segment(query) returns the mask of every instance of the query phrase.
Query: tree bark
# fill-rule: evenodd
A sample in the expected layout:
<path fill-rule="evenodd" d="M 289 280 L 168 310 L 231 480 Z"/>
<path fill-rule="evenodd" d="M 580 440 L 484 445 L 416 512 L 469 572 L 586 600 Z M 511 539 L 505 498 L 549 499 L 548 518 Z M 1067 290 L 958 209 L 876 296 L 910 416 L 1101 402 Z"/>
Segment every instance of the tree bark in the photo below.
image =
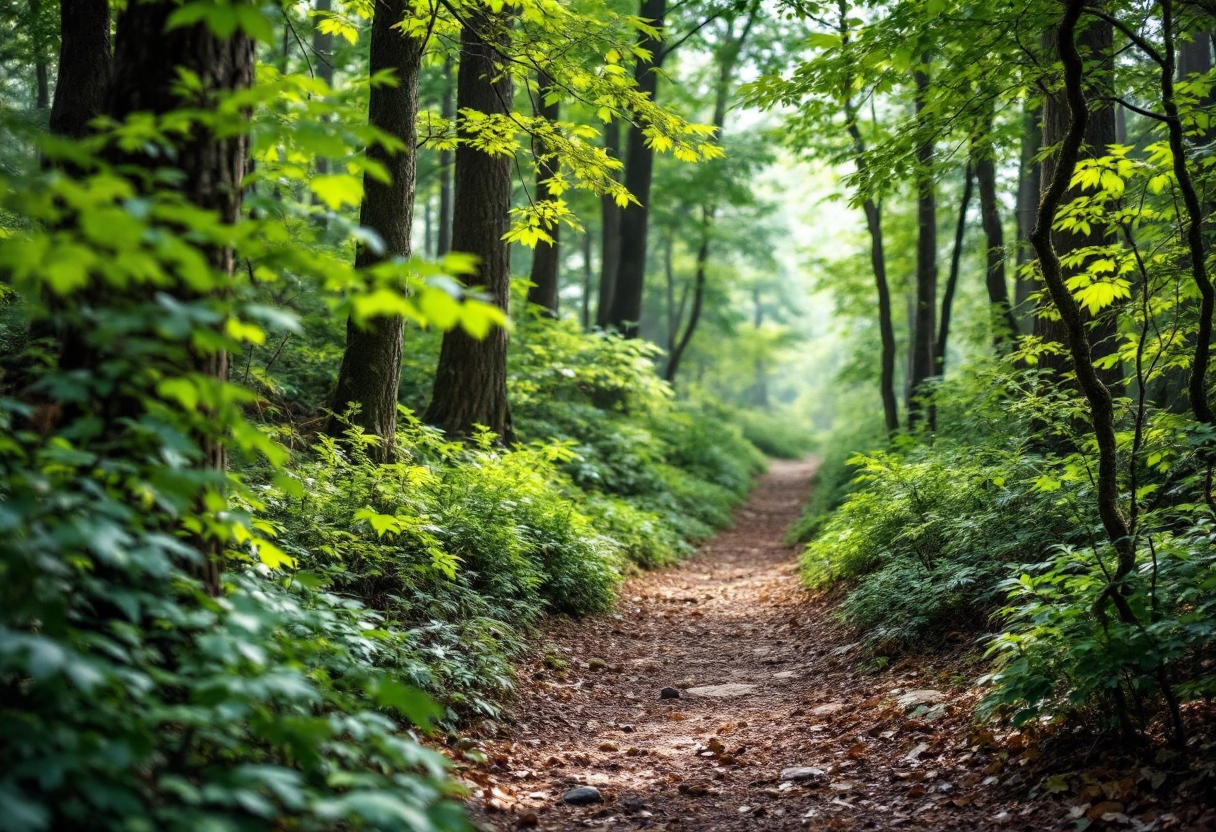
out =
<path fill-rule="evenodd" d="M 1135 568 L 1135 550 L 1127 521 L 1119 506 L 1117 446 L 1112 396 L 1094 368 L 1094 359 L 1085 317 L 1067 285 L 1052 227 L 1057 208 L 1066 196 L 1070 180 L 1088 135 L 1089 110 L 1083 86 L 1084 64 L 1077 47 L 1076 29 L 1086 0 L 1069 0 L 1055 37 L 1064 70 L 1064 97 L 1055 99 L 1056 110 L 1044 124 L 1065 124 L 1058 150 L 1048 171 L 1044 171 L 1045 187 L 1031 239 L 1039 258 L 1043 279 L 1053 304 L 1059 312 L 1069 354 L 1080 387 L 1088 403 L 1099 456 L 1096 490 L 1097 507 L 1107 537 L 1118 558 L 1118 564 L 1095 608 L 1100 612 L 1107 600 L 1115 604 L 1124 620 L 1135 617 L 1120 591 L 1121 583 Z"/>
<path fill-rule="evenodd" d="M 551 319 L 559 316 L 560 226 L 556 224 L 548 231 L 554 242 L 538 242 L 534 251 L 530 279 L 532 286 L 528 289 L 527 299 L 529 303 L 539 305 Z M 560 117 L 560 103 L 556 100 L 547 104 L 545 98 L 554 88 L 553 79 L 541 71 L 538 75 L 538 115 L 553 123 Z M 557 172 L 558 165 L 556 159 L 545 159 L 539 163 L 536 182 L 536 200 L 545 200 L 550 198 L 548 187 L 550 181 Z"/>
<path fill-rule="evenodd" d="M 941 303 L 941 311 L 935 351 L 936 367 L 936 375 L 945 376 L 945 359 L 952 314 L 952 306 L 961 267 L 961 259 L 966 228 L 966 218 L 973 192 L 974 172 L 973 160 L 969 159 L 965 167 L 964 184 L 957 221 L 950 268 Z"/>
<path fill-rule="evenodd" d="M 444 149 L 440 153 L 440 196 L 437 241 L 437 253 L 440 258 L 451 252 L 452 229 L 453 177 L 453 151 Z M 444 89 L 441 105 L 441 115 L 445 122 L 451 122 L 455 115 L 454 94 L 454 86 L 452 82 L 453 62 L 451 56 L 445 56 L 443 67 Z"/>
<path fill-rule="evenodd" d="M 416 179 L 416 163 L 418 88 L 422 57 L 422 40 L 405 35 L 397 26 L 410 9 L 406 0 L 380 0 L 374 13 L 371 36 L 369 74 L 392 69 L 398 82 L 395 86 L 375 86 L 370 92 L 368 124 L 400 139 L 408 150 L 394 153 L 377 144 L 368 148 L 368 156 L 389 171 L 392 180 L 386 184 L 365 173 L 360 224 L 375 231 L 385 244 L 382 255 L 363 245 L 356 252 L 355 267 L 364 269 L 386 258 L 408 258 L 411 253 L 411 236 Z M 326 431 L 339 436 L 347 428 L 341 420 L 352 404 L 358 408 L 350 417 L 351 424 L 380 439 L 371 456 L 379 461 L 392 461 L 403 343 L 403 324 L 399 317 L 377 317 L 361 326 L 352 319 L 347 320 L 347 342 L 333 399 L 333 410 Z"/>
<path fill-rule="evenodd" d="M 252 83 L 255 59 L 253 40 L 239 30 L 227 39 L 218 37 L 203 24 L 165 30 L 176 2 L 129 3 L 118 17 L 111 84 L 108 99 L 108 116 L 120 121 L 137 111 L 165 114 L 183 105 L 175 89 L 178 67 L 195 72 L 208 96 L 246 89 Z M 249 148 L 246 134 L 218 136 L 199 128 L 175 145 L 176 155 L 171 163 L 182 174 L 180 187 L 184 196 L 195 205 L 216 215 L 222 223 L 233 224 L 239 217 Z M 199 536 L 194 541 L 205 557 L 196 572 L 208 592 L 219 594 L 223 542 Z M 205 435 L 199 439 L 203 456 L 200 468 L 221 472 L 226 469 L 226 449 L 219 436 Z M 228 360 L 226 352 L 197 352 L 191 370 L 223 380 L 227 378 Z M 223 247 L 211 247 L 205 251 L 212 267 L 231 279 L 235 264 L 233 250 Z M 81 8 L 64 0 L 64 14 L 78 10 L 87 14 L 94 27 L 102 22 L 101 10 L 92 4 Z M 155 167 L 165 164 L 164 156 L 127 154 L 121 161 Z M 102 50 L 95 30 L 88 54 L 95 56 Z M 91 90 L 96 78 L 87 81 Z M 177 291 L 190 294 L 183 286 Z"/>
<path fill-rule="evenodd" d="M 909 430 L 913 430 L 925 414 L 923 406 L 916 401 L 925 394 L 924 384 L 934 375 L 936 328 L 935 324 L 937 268 L 936 201 L 932 172 L 934 153 L 933 137 L 924 137 L 918 146 L 917 153 L 918 170 L 916 179 L 918 231 L 914 324 L 911 335 L 911 356 L 907 406 Z M 916 96 L 915 103 L 918 120 L 923 110 L 929 85 L 927 70 L 928 60 L 926 56 L 920 69 L 915 72 Z"/>
<path fill-rule="evenodd" d="M 647 256 L 648 214 L 654 163 L 654 149 L 647 145 L 643 129 L 635 124 L 628 129 L 624 186 L 639 201 L 621 210 L 619 268 L 606 325 L 615 328 L 630 339 L 639 335 Z M 635 69 L 637 89 L 655 99 L 657 94 L 658 72 L 664 57 L 661 42 L 644 33 L 639 35 L 638 47 L 651 51 L 653 63 L 647 64 L 639 60 Z M 649 21 L 661 33 L 665 25 L 666 0 L 642 0 L 639 15 Z"/>
<path fill-rule="evenodd" d="M 41 26 L 42 4 L 41 0 L 29 0 L 30 26 L 33 57 L 35 69 L 35 109 L 44 110 L 50 107 L 49 71 L 48 65 L 47 46 L 41 34 Z"/>
<path fill-rule="evenodd" d="M 703 310 L 710 236 L 708 229 L 713 223 L 713 214 L 711 209 L 703 207 L 701 241 L 697 252 L 691 309 L 688 322 L 670 354 L 664 375 L 666 381 L 672 384 L 679 370 L 681 361 L 694 335 Z"/>
<path fill-rule="evenodd" d="M 495 433 L 504 444 L 514 441 L 506 389 L 507 333 L 498 327 L 480 341 L 457 329 L 444 335 L 431 401 L 423 419 L 454 437 L 470 437 L 481 425 Z M 462 142 L 455 153 L 455 189 L 452 250 L 474 254 L 480 259 L 479 283 L 502 310 L 508 310 L 510 265 L 508 245 L 502 240 L 509 227 L 512 157 L 491 156 Z M 462 50 L 457 85 L 457 109 L 507 115 L 512 97 L 512 80 L 501 68 L 504 59 L 493 45 L 506 37 L 510 23 L 509 12 L 493 13 L 479 8 L 470 11 L 461 35 Z"/>
<path fill-rule="evenodd" d="M 57 81 L 50 116 L 50 129 L 53 133 L 74 138 L 82 138 L 90 132 L 89 123 L 106 110 L 111 74 L 110 12 L 108 0 L 61 0 L 61 43 Z"/>
<path fill-rule="evenodd" d="M 601 328 L 607 328 L 619 270 L 621 243 L 621 209 L 610 195 L 604 195 L 600 197 L 601 211 L 601 264 L 596 323 Z M 605 128 L 605 147 L 611 158 L 620 159 L 622 155 L 620 120 L 614 118 Z"/>
<path fill-rule="evenodd" d="M 1018 245 L 1016 261 L 1017 269 L 1015 280 L 1014 304 L 1019 333 L 1024 335 L 1033 332 L 1035 309 L 1030 297 L 1034 290 L 1035 284 L 1033 277 L 1024 275 L 1023 267 L 1032 260 L 1032 248 L 1029 244 L 1029 233 L 1033 227 L 1040 197 L 1042 166 L 1035 158 L 1042 145 L 1042 109 L 1027 106 L 1024 110 L 1017 199 L 1017 233 Z"/>
<path fill-rule="evenodd" d="M 314 58 L 315 74 L 318 79 L 324 81 L 328 87 L 332 89 L 334 80 L 333 51 L 333 35 L 322 31 L 320 26 L 316 25 L 313 30 L 311 46 Z M 315 164 L 318 174 L 327 174 L 330 166 L 327 158 L 318 156 Z M 315 0 L 315 10 L 319 12 L 332 12 L 332 0 Z"/>
<path fill-rule="evenodd" d="M 1108 101 L 1095 106 L 1085 120 L 1086 126 L 1081 154 L 1103 155 L 1107 146 L 1115 142 L 1115 116 L 1113 107 Z M 1058 145 L 1068 133 L 1070 122 L 1069 104 L 1064 93 L 1056 93 L 1046 97 L 1043 118 L 1043 146 Z M 1114 310 L 1106 310 L 1095 318 L 1082 309 L 1082 314 L 1091 327 L 1090 343 L 1094 360 L 1100 360 L 1118 351 Z M 1113 29 L 1108 22 L 1092 18 L 1077 34 L 1076 45 L 1089 60 L 1110 54 L 1113 44 Z M 1102 229 L 1094 226 L 1089 234 L 1067 231 L 1053 231 L 1053 246 L 1058 253 L 1065 254 L 1082 247 L 1110 245 L 1114 240 Z M 1035 319 L 1034 334 L 1047 343 L 1066 345 L 1068 336 L 1065 323 L 1040 316 Z M 1108 98 L 1113 94 L 1113 80 L 1109 69 L 1098 63 L 1097 68 L 1082 79 L 1100 96 Z M 1067 369 L 1067 355 L 1046 353 L 1040 357 L 1039 368 L 1058 375 Z M 1122 393 L 1122 369 L 1117 365 L 1111 369 L 1098 371 L 1099 378 L 1115 394 Z M 1043 161 L 1042 179 L 1045 190 L 1053 176 L 1058 162 L 1053 154 Z M 1078 188 L 1070 189 L 1061 199 L 1065 204 L 1083 194 Z M 1047 53 L 1052 54 L 1056 48 L 1049 37 Z"/>
<path fill-rule="evenodd" d="M 591 296 L 594 272 L 592 266 L 592 236 L 589 230 L 583 233 L 583 275 L 581 305 L 581 326 L 584 332 L 589 331 L 591 323 L 590 311 L 591 307 Z"/>
<path fill-rule="evenodd" d="M 979 194 L 982 225 L 985 233 L 986 251 L 986 285 L 990 308 L 990 321 L 994 349 L 998 355 L 1003 351 L 1011 339 L 1016 337 L 1018 331 L 1010 301 L 1006 275 L 1003 229 L 996 188 L 994 150 L 984 135 L 976 141 L 974 166 Z"/>

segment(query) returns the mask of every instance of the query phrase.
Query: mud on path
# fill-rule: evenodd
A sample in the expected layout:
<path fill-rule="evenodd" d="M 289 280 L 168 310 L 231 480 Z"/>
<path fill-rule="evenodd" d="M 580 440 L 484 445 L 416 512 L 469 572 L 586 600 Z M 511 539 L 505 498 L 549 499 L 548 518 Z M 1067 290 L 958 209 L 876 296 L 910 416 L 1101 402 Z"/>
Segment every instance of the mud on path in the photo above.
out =
<path fill-rule="evenodd" d="M 737 522 L 677 567 L 636 577 L 624 586 L 616 613 L 590 620 L 555 623 L 546 634 L 547 649 L 520 672 L 520 697 L 498 737 L 479 744 L 486 762 L 460 768 L 474 795 L 468 804 L 482 829 L 608 830 L 999 829 L 1070 829 L 1097 805 L 1096 829 L 1130 800 L 1101 784 L 1079 816 L 1063 803 L 1031 799 L 1041 792 L 1023 770 L 1030 755 L 1016 733 L 997 737 L 970 727 L 977 695 L 951 670 L 934 672 L 909 661 L 879 674 L 859 670 L 860 657 L 833 619 L 829 605 L 799 588 L 796 550 L 781 541 L 809 491 L 814 462 L 774 462 L 736 518 Z M 602 801 L 578 807 L 562 801 L 569 791 L 583 785 L 596 788 Z M 679 698 L 660 699 L 664 687 L 677 688 Z M 1138 790 L 1130 781 L 1115 788 Z"/>

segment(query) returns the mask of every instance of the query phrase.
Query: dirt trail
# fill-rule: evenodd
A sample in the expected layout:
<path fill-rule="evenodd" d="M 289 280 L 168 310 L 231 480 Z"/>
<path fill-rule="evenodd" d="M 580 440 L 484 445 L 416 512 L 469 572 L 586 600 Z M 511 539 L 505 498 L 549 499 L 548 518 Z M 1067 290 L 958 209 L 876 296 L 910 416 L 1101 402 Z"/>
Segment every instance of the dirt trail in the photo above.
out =
<path fill-rule="evenodd" d="M 505 736 L 482 744 L 488 761 L 461 772 L 474 788 L 473 812 L 482 828 L 713 830 L 892 829 L 1074 829 L 1060 808 L 1026 798 L 1036 790 L 1018 770 L 1019 737 L 995 739 L 968 726 L 977 693 L 958 689 L 961 679 L 907 662 L 879 674 L 859 672 L 857 652 L 833 621 L 829 606 L 799 588 L 796 551 L 780 541 L 808 493 L 814 462 L 775 462 L 727 529 L 679 567 L 640 576 L 624 586 L 617 613 L 589 621 L 558 623 L 547 634 L 548 650 L 520 675 L 521 694 Z M 603 801 L 584 806 L 567 805 L 562 797 L 580 785 L 596 788 Z M 900 697 L 927 688 L 945 696 L 924 694 L 925 704 L 909 707 Z M 680 698 L 660 699 L 662 687 L 680 688 Z"/>

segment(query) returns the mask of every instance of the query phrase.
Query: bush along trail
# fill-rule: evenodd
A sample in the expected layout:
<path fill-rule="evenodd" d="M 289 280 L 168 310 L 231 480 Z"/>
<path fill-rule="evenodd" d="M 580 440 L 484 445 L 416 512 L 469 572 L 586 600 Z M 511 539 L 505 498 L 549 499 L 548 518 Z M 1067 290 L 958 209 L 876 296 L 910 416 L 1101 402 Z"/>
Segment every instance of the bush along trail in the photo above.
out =
<path fill-rule="evenodd" d="M 811 829 L 1212 829 L 1216 821 L 1208 788 L 1211 760 L 1153 767 L 1101 747 L 1072 748 L 1065 737 L 977 724 L 972 715 L 984 692 L 972 686 L 979 668 L 956 654 L 880 667 L 836 622 L 831 596 L 811 595 L 800 586 L 795 548 L 781 542 L 815 473 L 814 461 L 776 462 L 728 529 L 678 567 L 644 574 L 625 584 L 617 611 L 597 618 L 553 623 L 544 648 L 521 673 L 519 700 L 491 737 L 461 740 L 456 769 L 471 793 L 468 803 L 478 828 L 758 830 Z"/>

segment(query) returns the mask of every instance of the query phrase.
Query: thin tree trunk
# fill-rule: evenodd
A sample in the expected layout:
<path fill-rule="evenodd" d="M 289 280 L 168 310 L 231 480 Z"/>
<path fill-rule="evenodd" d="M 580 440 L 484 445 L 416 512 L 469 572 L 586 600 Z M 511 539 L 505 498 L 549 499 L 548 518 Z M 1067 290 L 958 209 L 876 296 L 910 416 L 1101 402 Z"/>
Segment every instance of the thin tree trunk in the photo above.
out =
<path fill-rule="evenodd" d="M 542 307 L 549 317 L 557 318 L 559 310 L 560 229 L 557 223 L 548 232 L 553 239 L 552 243 L 538 242 L 534 251 L 530 279 L 531 284 L 527 296 L 528 302 Z M 545 98 L 554 90 L 553 79 L 541 71 L 538 75 L 538 115 L 553 123 L 560 117 L 560 103 L 556 99 L 550 103 Z M 548 189 L 549 183 L 557 171 L 558 165 L 556 159 L 546 158 L 538 163 L 535 200 L 551 199 Z M 535 152 L 544 153 L 545 149 L 537 148 Z"/>
<path fill-rule="evenodd" d="M 655 152 L 648 144 L 642 126 L 632 125 L 628 129 L 624 186 L 639 202 L 623 209 L 621 213 L 619 266 L 611 305 L 606 323 L 631 339 L 638 336 L 641 317 L 647 254 L 648 217 Z M 664 57 L 661 41 L 641 32 L 637 46 L 652 53 L 652 64 L 639 60 L 635 69 L 635 77 L 638 91 L 648 95 L 653 100 L 657 97 L 658 73 Z M 666 0 L 642 0 L 638 16 L 651 21 L 651 25 L 661 33 L 665 25 Z"/>
<path fill-rule="evenodd" d="M 701 242 L 697 252 L 691 309 L 688 322 L 685 326 L 683 332 L 671 353 L 663 377 L 672 384 L 678 372 L 682 358 L 690 343 L 698 325 L 703 309 L 710 236 L 707 229 L 713 223 L 713 216 L 709 209 L 705 207 L 702 214 L 702 227 Z"/>
<path fill-rule="evenodd" d="M 1056 99 L 1057 112 L 1045 124 L 1068 124 L 1049 170 L 1044 172 L 1046 183 L 1031 239 L 1041 265 L 1042 275 L 1052 302 L 1060 315 L 1069 353 L 1078 383 L 1087 401 L 1099 455 L 1096 496 L 1100 517 L 1108 538 L 1118 557 L 1118 565 L 1097 606 L 1099 611 L 1108 599 L 1116 605 L 1122 617 L 1132 612 L 1119 591 L 1121 583 L 1135 568 L 1135 551 L 1127 521 L 1119 506 L 1117 446 L 1112 396 L 1094 368 L 1094 358 L 1085 317 L 1067 285 L 1052 227 L 1056 211 L 1064 198 L 1087 136 L 1089 112 L 1083 87 L 1084 65 L 1076 43 L 1076 28 L 1086 0 L 1069 0 L 1054 40 L 1063 64 L 1065 89 L 1063 100 Z"/>
<path fill-rule="evenodd" d="M 583 276 L 581 306 L 581 325 L 584 332 L 589 331 L 590 327 L 590 303 L 594 272 L 592 266 L 592 236 L 589 230 L 583 233 Z"/>
<path fill-rule="evenodd" d="M 320 25 L 314 25 L 311 45 L 313 56 L 311 60 L 316 77 L 332 89 L 334 81 L 333 50 L 333 34 L 323 32 Z M 329 173 L 329 160 L 324 157 L 318 156 L 316 160 L 316 169 L 319 174 Z M 332 12 L 332 0 L 315 0 L 315 10 L 319 12 Z"/>
<path fill-rule="evenodd" d="M 937 266 L 936 202 L 932 172 L 934 153 L 934 143 L 931 135 L 922 138 L 917 150 L 918 169 L 916 182 L 918 230 L 915 307 L 915 318 L 911 336 L 911 357 L 908 393 L 908 427 L 914 429 L 925 413 L 916 400 L 925 395 L 925 383 L 934 375 L 936 330 L 935 325 Z M 922 60 L 922 66 L 915 72 L 916 94 L 916 112 L 919 120 L 925 105 L 925 97 L 929 87 L 928 60 L 926 55 Z"/>
<path fill-rule="evenodd" d="M 621 241 L 621 209 L 611 196 L 605 195 L 600 197 L 601 213 L 601 266 L 596 321 L 598 327 L 607 327 L 619 269 Z M 605 149 L 613 159 L 622 159 L 622 142 L 620 121 L 614 118 L 605 128 Z"/>
<path fill-rule="evenodd" d="M 1035 286 L 1033 276 L 1024 275 L 1023 267 L 1031 261 L 1033 248 L 1029 245 L 1029 233 L 1033 227 L 1040 197 L 1042 168 L 1040 162 L 1034 160 L 1042 145 L 1042 109 L 1026 106 L 1024 110 L 1017 199 L 1017 273 L 1015 279 L 1014 304 L 1019 334 L 1031 334 L 1034 326 L 1034 306 L 1030 298 Z"/>
<path fill-rule="evenodd" d="M 439 171 L 440 177 L 440 196 L 438 226 L 437 253 L 440 258 L 451 252 L 453 195 L 453 151 L 444 149 L 440 153 Z M 444 88 L 441 106 L 441 117 L 449 123 L 455 116 L 454 87 L 452 82 L 453 62 L 451 56 L 445 56 L 443 67 Z"/>
<path fill-rule="evenodd" d="M 165 30 L 169 17 L 179 6 L 174 2 L 129 3 L 118 18 L 112 77 L 108 99 L 108 115 L 119 122 L 137 111 L 165 114 L 182 106 L 175 84 L 179 67 L 194 72 L 208 96 L 244 89 L 252 84 L 255 62 L 254 41 L 239 29 L 229 38 L 219 38 L 206 26 L 201 24 Z M 240 211 L 249 145 L 245 134 L 217 136 L 202 128 L 193 131 L 189 138 L 177 144 L 173 167 L 182 173 L 180 185 L 184 197 L 199 208 L 214 214 L 224 224 L 236 223 Z M 209 593 L 219 594 L 223 543 L 200 535 L 194 541 L 204 556 L 195 573 Z M 196 353 L 191 370 L 220 380 L 227 379 L 228 357 L 225 351 Z M 202 459 L 199 467 L 216 473 L 226 470 L 226 448 L 218 436 L 202 436 L 201 441 Z M 231 279 L 235 268 L 234 254 L 231 248 L 212 246 L 205 251 L 212 268 Z M 155 168 L 164 164 L 164 157 L 126 154 L 121 161 Z M 64 15 L 78 10 L 89 15 L 94 26 L 103 21 L 102 9 L 78 7 L 64 0 Z M 96 58 L 103 51 L 95 30 L 88 53 Z M 68 123 L 79 127 L 78 119 L 69 119 Z M 189 290 L 180 286 L 177 291 L 189 295 Z M 89 79 L 86 84 L 92 89 L 96 79 Z M 104 30 L 108 43 L 108 24 Z"/>
<path fill-rule="evenodd" d="M 460 330 L 450 330 L 444 336 L 430 404 L 423 420 L 442 429 L 452 437 L 471 437 L 480 425 L 488 428 L 507 444 L 514 440 L 506 391 L 507 335 L 505 329 L 495 328 L 484 340 L 477 340 Z M 480 265 L 477 281 L 503 311 L 508 310 L 510 266 L 509 249 L 503 238 L 508 231 L 513 159 L 509 156 L 491 156 L 463 142 L 456 151 L 452 250 L 477 255 Z M 458 75 L 457 110 L 507 115 L 512 97 L 512 81 L 502 68 L 503 59 L 494 46 L 509 34 L 510 11 L 495 13 L 479 8 L 469 10 L 461 37 L 462 50 Z"/>
<path fill-rule="evenodd" d="M 376 143 L 367 149 L 368 156 L 389 171 L 392 180 L 387 184 L 365 174 L 360 224 L 375 231 L 385 243 L 382 255 L 363 245 L 356 251 L 356 268 L 366 268 L 387 257 L 409 258 L 411 251 L 411 234 L 416 181 L 416 156 L 412 149 L 417 145 L 418 85 L 422 59 L 422 40 L 405 35 L 398 26 L 410 8 L 406 0 L 379 0 L 372 22 L 369 74 L 391 70 L 398 80 L 395 86 L 378 85 L 370 91 L 368 124 L 397 138 L 410 150 L 393 153 Z M 326 430 L 332 435 L 340 435 L 347 429 L 342 419 L 352 404 L 358 408 L 350 417 L 351 424 L 380 439 L 372 456 L 379 461 L 393 460 L 401 360 L 403 348 L 403 325 L 400 317 L 378 317 L 361 325 L 348 318 L 346 346 L 333 399 L 333 412 Z"/>
<path fill-rule="evenodd" d="M 961 266 L 961 259 L 966 228 L 966 217 L 972 197 L 974 176 L 973 160 L 969 159 L 965 166 L 964 177 L 964 186 L 957 221 L 950 268 L 941 303 L 940 319 L 935 351 L 937 376 L 945 376 L 945 359 L 951 321 L 953 300 L 955 295 Z"/>
<path fill-rule="evenodd" d="M 50 108 L 49 74 L 47 46 L 40 34 L 41 30 L 40 19 L 43 7 L 41 0 L 29 0 L 30 24 L 32 35 L 32 47 L 35 70 L 35 107 L 39 110 L 44 110 Z"/>
<path fill-rule="evenodd" d="M 974 165 L 979 194 L 982 224 L 985 233 L 986 251 L 986 279 L 993 343 L 996 353 L 1000 354 L 1009 342 L 1018 332 L 1009 297 L 1006 273 L 1003 229 L 997 196 L 994 152 L 986 133 L 973 144 Z"/>
<path fill-rule="evenodd" d="M 669 232 L 663 236 L 663 262 L 664 268 L 667 318 L 666 337 L 666 348 L 669 356 L 674 352 L 683 314 L 682 305 L 677 313 L 675 294 L 675 280 L 673 259 L 673 249 L 674 245 L 673 234 Z"/>
<path fill-rule="evenodd" d="M 50 116 L 50 128 L 53 133 L 74 138 L 84 137 L 90 132 L 89 123 L 106 109 L 111 73 L 110 17 L 108 0 L 61 0 L 61 43 L 58 74 Z"/>
<path fill-rule="evenodd" d="M 1081 152 L 1090 155 L 1103 155 L 1107 146 L 1115 141 L 1115 117 L 1113 107 L 1108 101 L 1095 107 L 1086 120 L 1086 131 Z M 1043 146 L 1058 145 L 1069 131 L 1070 109 L 1062 93 L 1046 97 L 1043 118 Z M 1100 360 L 1118 351 L 1115 310 L 1106 310 L 1094 318 L 1082 310 L 1084 318 L 1094 321 L 1090 340 L 1094 360 Z M 1109 23 L 1092 18 L 1077 34 L 1077 43 L 1088 56 L 1110 55 L 1113 44 L 1113 29 Z M 1053 244 L 1056 251 L 1064 254 L 1085 247 L 1110 245 L 1114 240 L 1102 228 L 1094 226 L 1090 234 L 1061 231 L 1053 231 Z M 1039 316 L 1035 321 L 1034 334 L 1047 343 L 1067 345 L 1067 328 L 1063 322 Z M 1113 92 L 1111 71 L 1099 62 L 1096 69 L 1085 80 L 1101 96 L 1109 98 Z M 1113 368 L 1096 371 L 1105 386 L 1116 394 L 1122 393 L 1122 367 L 1117 363 Z M 1058 375 L 1066 370 L 1067 358 L 1062 354 L 1044 353 L 1039 360 L 1039 368 Z M 1044 187 L 1052 180 L 1057 163 L 1054 155 L 1044 159 L 1042 175 Z M 1065 203 L 1081 195 L 1080 189 L 1070 189 L 1065 198 Z M 1049 41 L 1047 51 L 1050 55 L 1055 48 Z"/>

